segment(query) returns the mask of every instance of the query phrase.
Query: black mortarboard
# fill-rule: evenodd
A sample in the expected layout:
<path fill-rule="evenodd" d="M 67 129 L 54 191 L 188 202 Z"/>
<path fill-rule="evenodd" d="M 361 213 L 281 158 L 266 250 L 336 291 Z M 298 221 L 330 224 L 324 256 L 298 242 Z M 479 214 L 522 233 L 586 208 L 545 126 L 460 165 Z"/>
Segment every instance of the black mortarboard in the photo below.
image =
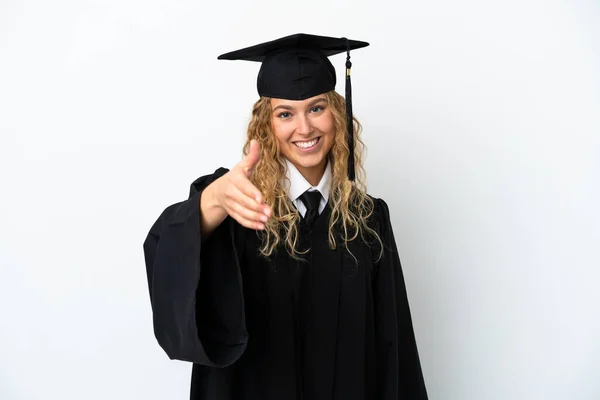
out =
<path fill-rule="evenodd" d="M 352 109 L 350 70 L 352 65 L 350 61 L 350 51 L 368 46 L 368 43 L 340 38 L 327 37 L 304 34 L 296 34 L 221 55 L 217 59 L 254 61 L 262 62 L 257 81 L 257 88 L 260 96 L 293 100 L 303 100 L 335 89 L 336 81 L 336 72 L 328 57 L 343 52 L 347 52 L 346 67 L 346 110 L 348 126 L 348 143 L 349 147 L 348 174 L 350 180 L 354 180 L 355 176 L 354 167 L 354 143 Z"/>

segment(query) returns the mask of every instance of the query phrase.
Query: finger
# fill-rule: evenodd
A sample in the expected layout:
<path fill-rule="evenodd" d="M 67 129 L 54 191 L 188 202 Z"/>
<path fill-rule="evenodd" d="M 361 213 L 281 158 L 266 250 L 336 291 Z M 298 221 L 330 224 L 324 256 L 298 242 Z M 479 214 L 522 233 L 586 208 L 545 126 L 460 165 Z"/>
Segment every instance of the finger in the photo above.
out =
<path fill-rule="evenodd" d="M 232 211 L 237 214 L 246 219 L 251 221 L 261 223 L 265 223 L 268 221 L 268 217 L 263 213 L 261 211 L 257 211 L 253 209 L 247 208 L 243 205 L 239 203 L 233 203 L 231 206 Z"/>
<path fill-rule="evenodd" d="M 263 204 L 262 207 L 262 213 L 266 215 L 269 219 L 273 213 L 271 207 L 267 204 Z"/>
<path fill-rule="evenodd" d="M 260 145 L 256 140 L 252 139 L 250 143 L 249 153 L 240 164 L 243 170 L 247 177 L 249 177 L 253 169 L 260 160 Z"/>
<path fill-rule="evenodd" d="M 259 222 L 250 220 L 244 217 L 233 211 L 230 215 L 233 218 L 239 223 L 243 226 L 250 229 L 260 230 L 264 230 L 265 228 L 264 224 L 263 224 Z"/>
<path fill-rule="evenodd" d="M 262 204 L 264 200 L 262 194 L 258 188 L 256 188 L 248 178 L 244 176 L 239 176 L 235 181 L 235 186 L 240 192 L 254 200 L 259 204 Z"/>
<path fill-rule="evenodd" d="M 265 204 L 260 202 L 256 201 L 256 199 L 249 196 L 236 187 L 233 187 L 230 195 L 230 199 L 232 203 L 238 203 L 243 207 L 252 211 L 265 214 L 267 217 L 270 216 L 263 212 Z"/>

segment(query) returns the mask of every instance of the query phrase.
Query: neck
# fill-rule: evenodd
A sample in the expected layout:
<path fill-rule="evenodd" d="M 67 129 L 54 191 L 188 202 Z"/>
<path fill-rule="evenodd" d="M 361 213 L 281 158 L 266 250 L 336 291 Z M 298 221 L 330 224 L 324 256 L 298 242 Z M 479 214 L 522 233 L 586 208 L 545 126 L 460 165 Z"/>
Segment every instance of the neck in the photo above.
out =
<path fill-rule="evenodd" d="M 298 170 L 307 181 L 313 186 L 317 186 L 321 180 L 324 174 L 327 163 L 326 158 L 321 164 L 313 167 L 307 168 L 300 166 L 295 166 Z"/>

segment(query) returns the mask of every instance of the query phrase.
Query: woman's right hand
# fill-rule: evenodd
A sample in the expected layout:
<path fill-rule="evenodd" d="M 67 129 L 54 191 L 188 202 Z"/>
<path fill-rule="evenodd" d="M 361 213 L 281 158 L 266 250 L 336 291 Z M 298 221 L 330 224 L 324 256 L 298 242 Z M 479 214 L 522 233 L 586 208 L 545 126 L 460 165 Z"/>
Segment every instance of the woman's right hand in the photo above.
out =
<path fill-rule="evenodd" d="M 260 146 L 256 140 L 251 140 L 250 147 L 248 155 L 239 163 L 227 173 L 215 181 L 215 190 L 214 195 L 218 205 L 230 216 L 243 226 L 252 229 L 264 230 L 264 224 L 272 214 L 272 210 L 268 205 L 264 203 L 264 198 L 261 192 L 254 186 L 250 180 L 251 175 L 254 168 L 260 159 Z"/>

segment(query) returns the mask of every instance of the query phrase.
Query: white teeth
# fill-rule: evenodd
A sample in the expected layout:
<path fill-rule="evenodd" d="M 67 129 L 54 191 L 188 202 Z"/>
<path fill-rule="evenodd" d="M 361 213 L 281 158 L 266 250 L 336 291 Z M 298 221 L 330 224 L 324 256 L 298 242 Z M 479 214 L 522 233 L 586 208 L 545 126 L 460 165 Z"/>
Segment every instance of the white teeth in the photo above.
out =
<path fill-rule="evenodd" d="M 317 143 L 318 139 L 319 138 L 306 142 L 295 142 L 295 145 L 301 148 L 309 148 L 313 146 Z"/>

